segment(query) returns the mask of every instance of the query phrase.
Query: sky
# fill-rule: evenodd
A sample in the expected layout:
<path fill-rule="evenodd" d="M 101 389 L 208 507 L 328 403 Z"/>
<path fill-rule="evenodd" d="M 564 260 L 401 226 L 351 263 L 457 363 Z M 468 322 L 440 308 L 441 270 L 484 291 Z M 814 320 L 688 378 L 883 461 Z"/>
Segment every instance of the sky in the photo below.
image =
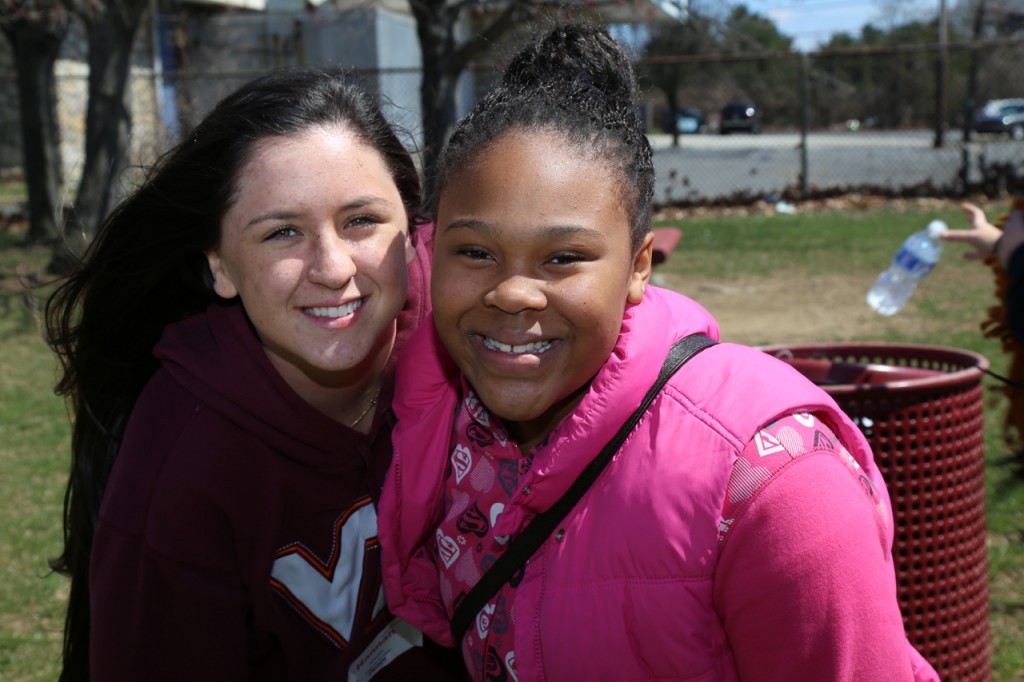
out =
<path fill-rule="evenodd" d="M 828 40 L 833 33 L 845 32 L 855 36 L 859 35 L 861 27 L 869 22 L 884 28 L 893 17 L 889 16 L 885 7 L 892 7 L 894 3 L 887 3 L 876 0 L 733 0 L 733 4 L 744 4 L 753 12 L 770 18 L 776 25 L 780 33 L 794 38 L 795 48 L 802 51 L 812 50 Z M 907 0 L 899 4 L 901 15 L 899 19 L 909 19 L 932 18 L 938 12 L 941 0 Z"/>

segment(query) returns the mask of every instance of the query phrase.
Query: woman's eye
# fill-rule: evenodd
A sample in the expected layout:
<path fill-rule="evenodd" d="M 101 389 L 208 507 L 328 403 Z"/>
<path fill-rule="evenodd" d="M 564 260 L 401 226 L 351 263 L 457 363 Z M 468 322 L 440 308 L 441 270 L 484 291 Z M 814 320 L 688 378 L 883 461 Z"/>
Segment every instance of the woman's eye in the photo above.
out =
<path fill-rule="evenodd" d="M 364 227 L 376 225 L 382 222 L 378 217 L 370 215 L 359 215 L 351 218 L 346 222 L 346 227 Z"/>
<path fill-rule="evenodd" d="M 265 238 L 266 241 L 279 240 L 287 239 L 300 233 L 295 227 L 289 225 L 285 225 L 276 228 L 269 233 Z"/>

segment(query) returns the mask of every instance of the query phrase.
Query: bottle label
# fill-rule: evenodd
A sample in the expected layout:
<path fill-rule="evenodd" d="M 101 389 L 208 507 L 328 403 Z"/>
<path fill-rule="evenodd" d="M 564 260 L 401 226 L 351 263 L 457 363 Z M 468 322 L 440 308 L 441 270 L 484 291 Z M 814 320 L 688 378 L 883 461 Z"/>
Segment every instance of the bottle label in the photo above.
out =
<path fill-rule="evenodd" d="M 930 263 L 921 259 L 916 256 L 907 248 L 901 247 L 893 261 L 903 269 L 919 278 L 928 274 L 934 267 L 934 263 Z"/>

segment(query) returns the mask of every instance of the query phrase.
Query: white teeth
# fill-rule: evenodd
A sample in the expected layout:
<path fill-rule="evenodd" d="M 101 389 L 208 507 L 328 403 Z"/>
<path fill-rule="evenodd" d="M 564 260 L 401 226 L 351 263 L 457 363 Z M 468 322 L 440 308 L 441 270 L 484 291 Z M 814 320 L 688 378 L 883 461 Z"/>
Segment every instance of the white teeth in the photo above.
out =
<path fill-rule="evenodd" d="M 342 306 L 320 307 L 312 308 L 305 308 L 306 312 L 315 317 L 338 318 L 346 316 L 351 314 L 363 305 L 363 298 L 357 300 Z"/>
<path fill-rule="evenodd" d="M 553 342 L 549 341 L 534 342 L 521 345 L 513 345 L 502 343 L 487 337 L 483 337 L 483 343 L 488 350 L 499 351 L 510 354 L 539 354 L 545 352 L 552 347 Z"/>

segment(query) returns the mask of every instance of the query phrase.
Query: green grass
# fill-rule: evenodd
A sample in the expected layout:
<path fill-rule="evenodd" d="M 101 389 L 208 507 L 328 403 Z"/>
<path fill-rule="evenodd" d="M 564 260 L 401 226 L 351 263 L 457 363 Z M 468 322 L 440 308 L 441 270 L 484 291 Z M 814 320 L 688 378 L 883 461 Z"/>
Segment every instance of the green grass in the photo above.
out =
<path fill-rule="evenodd" d="M 689 219 L 676 223 L 684 232 L 679 254 L 668 261 L 662 272 L 673 272 L 682 278 L 707 277 L 726 284 L 735 279 L 763 281 L 783 277 L 794 280 L 794 286 L 828 287 L 832 278 L 841 276 L 858 284 L 856 306 L 849 314 L 866 315 L 863 297 L 876 275 L 886 267 L 904 238 L 934 218 L 942 218 L 953 228 L 966 228 L 961 212 L 952 203 L 938 211 L 904 210 L 898 212 L 885 210 L 740 216 Z M 847 341 L 927 343 L 962 346 L 986 355 L 999 352 L 997 342 L 979 337 L 978 326 L 993 300 L 993 277 L 989 269 L 961 258 L 962 245 L 948 245 L 942 263 L 914 295 L 911 304 L 893 318 L 874 317 L 863 329 L 841 339 Z M 825 342 L 833 339 L 809 338 L 805 342 Z"/>
<path fill-rule="evenodd" d="M 13 681 L 55 679 L 66 587 L 65 580 L 48 572 L 47 561 L 59 551 L 61 506 L 69 443 L 67 420 L 63 403 L 52 394 L 56 368 L 38 330 L 36 318 L 26 309 L 17 290 L 0 290 L 0 478 L 0 500 L 5 521 L 0 527 L 0 579 L 0 679 Z M 958 210 L 951 204 L 937 211 L 893 210 L 811 213 L 805 210 L 795 215 L 699 218 L 681 221 L 685 236 L 678 251 L 662 269 L 683 280 L 704 277 L 726 284 L 755 277 L 764 280 L 788 278 L 826 287 L 836 275 L 857 283 L 859 299 L 905 237 L 934 217 L 943 217 L 955 228 L 964 224 Z M 1012 477 L 999 431 L 1006 405 L 996 389 L 987 391 L 985 410 L 991 618 L 995 680 L 1024 680 L 1024 504 L 1024 484 Z M 986 268 L 959 258 L 960 247 L 950 246 L 941 264 L 918 291 L 906 309 L 893 318 L 864 317 L 865 323 L 841 340 L 906 342 L 961 348 L 978 352 L 990 360 L 993 370 L 1005 374 L 1008 362 L 996 340 L 982 338 L 979 328 L 986 307 L 994 302 L 992 276 Z M 30 268 L 44 262 L 45 254 L 27 254 L 17 248 L 18 236 L 0 231 L 0 274 L 7 275 L 0 283 L 7 283 L 20 264 Z M 836 342 L 824 327 L 803 342 Z M 833 311 L 838 315 L 860 316 L 862 309 Z M 986 378 L 985 386 L 998 385 Z"/>
<path fill-rule="evenodd" d="M 20 182 L 0 182 L 0 200 L 7 201 L 16 201 L 20 202 L 26 200 L 27 196 L 26 188 L 24 184 Z"/>
<path fill-rule="evenodd" d="M 50 572 L 46 561 L 59 552 L 62 501 L 69 447 L 69 428 L 64 403 L 53 394 L 56 365 L 42 339 L 34 313 L 27 307 L 23 292 L 11 284 L 14 274 L 20 267 L 37 268 L 42 254 L 17 249 L 21 237 L 0 232 L 0 274 L 4 275 L 0 292 L 0 469 L 0 503 L 4 521 L 0 526 L 0 658 L 0 680 L 50 680 L 56 677 L 67 588 L 66 580 Z"/>
<path fill-rule="evenodd" d="M 688 275 L 707 275 L 724 278 L 743 275 L 769 276 L 794 269 L 810 274 L 843 271 L 872 277 L 885 267 L 904 238 L 933 218 L 943 219 L 953 228 L 964 228 L 962 213 L 951 204 L 938 211 L 909 210 L 897 211 L 882 210 L 838 212 L 834 211 L 790 214 L 768 214 L 691 218 L 680 221 L 657 222 L 658 227 L 677 226 L 685 232 L 680 246 L 685 252 L 685 259 L 673 259 L 668 266 Z M 936 277 L 944 271 L 962 274 L 977 269 L 972 263 L 960 263 L 956 256 L 957 246 L 949 246 L 954 258 L 944 258 L 942 270 L 936 270 Z"/>

